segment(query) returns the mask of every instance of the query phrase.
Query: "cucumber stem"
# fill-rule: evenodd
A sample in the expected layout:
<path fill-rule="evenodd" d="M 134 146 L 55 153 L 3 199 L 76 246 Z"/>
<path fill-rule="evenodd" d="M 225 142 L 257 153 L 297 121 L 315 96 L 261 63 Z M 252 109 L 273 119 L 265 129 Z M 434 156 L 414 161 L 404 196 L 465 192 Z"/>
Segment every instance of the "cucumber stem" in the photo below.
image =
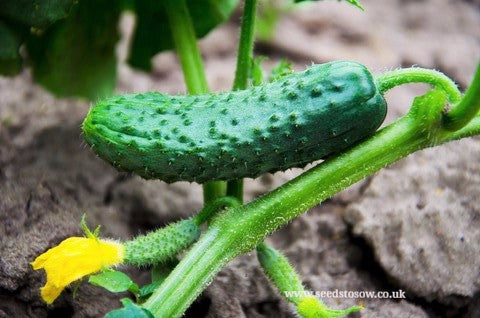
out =
<path fill-rule="evenodd" d="M 204 205 L 214 201 L 219 198 L 225 196 L 226 192 L 226 183 L 222 181 L 211 181 L 203 184 L 202 185 L 203 189 L 203 193 Z"/>
<path fill-rule="evenodd" d="M 257 245 L 256 250 L 257 258 L 262 268 L 264 273 L 276 288 L 281 296 L 295 305 L 298 305 L 299 301 L 306 295 L 304 286 L 299 275 L 283 253 L 263 242 L 262 242 Z M 286 295 L 290 291 L 295 291 L 299 294 Z"/>
<path fill-rule="evenodd" d="M 394 87 L 404 84 L 411 83 L 426 83 L 443 90 L 447 96 L 450 103 L 454 104 L 459 102 L 462 98 L 462 96 L 456 84 L 444 74 L 438 71 L 413 67 L 411 68 L 399 69 L 384 73 L 376 78 L 380 92 L 383 94 Z"/>
<path fill-rule="evenodd" d="M 473 80 L 471 84 L 467 90 L 462 100 L 448 112 L 444 115 L 443 126 L 445 129 L 453 131 L 460 129 L 466 125 L 479 113 L 480 107 L 480 63 L 479 63 L 475 72 Z"/>
<path fill-rule="evenodd" d="M 163 2 L 168 18 L 170 29 L 177 51 L 180 61 L 187 89 L 190 94 L 194 95 L 207 93 L 209 89 L 199 48 L 198 48 L 195 31 L 191 17 L 186 4 L 186 0 L 168 0 Z M 203 184 L 204 202 L 205 204 L 225 195 L 226 186 L 224 182 L 216 181 Z"/>
<path fill-rule="evenodd" d="M 257 0 L 245 0 L 241 28 L 236 68 L 233 90 L 240 90 L 248 88 L 248 81 L 253 55 L 253 51 L 255 35 L 255 24 Z M 229 181 L 227 184 L 227 195 L 235 197 L 243 203 L 243 179 Z"/>
<path fill-rule="evenodd" d="M 216 273 L 233 257 L 230 252 L 230 249 L 234 243 L 224 239 L 225 236 L 216 229 L 207 231 L 201 238 L 190 250 L 159 287 L 142 306 L 148 310 L 157 318 L 167 318 L 181 317 L 185 311 L 190 305 L 207 286 L 211 281 Z"/>

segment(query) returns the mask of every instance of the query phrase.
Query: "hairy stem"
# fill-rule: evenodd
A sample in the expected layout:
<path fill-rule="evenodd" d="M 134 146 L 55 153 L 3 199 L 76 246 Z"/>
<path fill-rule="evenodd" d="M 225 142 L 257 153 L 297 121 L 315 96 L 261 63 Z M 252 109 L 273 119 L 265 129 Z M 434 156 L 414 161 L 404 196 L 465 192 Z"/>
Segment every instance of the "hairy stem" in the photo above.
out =
<path fill-rule="evenodd" d="M 238 50 L 237 61 L 233 90 L 237 90 L 246 89 L 248 86 L 248 79 L 252 61 L 253 53 L 255 30 L 255 23 L 257 0 L 245 0 L 241 29 L 239 46 Z M 243 203 L 243 179 L 229 181 L 227 184 L 227 195 L 235 197 Z"/>
<path fill-rule="evenodd" d="M 208 93 L 209 89 L 199 48 L 198 49 L 194 27 L 186 4 L 186 0 L 177 0 L 175 1 L 164 1 L 164 5 L 166 10 L 172 35 L 182 68 L 187 89 L 190 94 L 201 94 Z"/>
<path fill-rule="evenodd" d="M 255 21 L 257 0 L 245 0 L 241 29 L 236 68 L 233 90 L 239 90 L 246 89 L 248 85 L 248 81 L 251 63 L 252 61 L 254 42 Z"/>
<path fill-rule="evenodd" d="M 226 263 L 234 257 L 230 248 L 233 244 L 227 240 L 217 228 L 213 228 L 203 235 L 201 241 L 195 244 L 162 284 L 142 306 L 147 309 L 157 318 L 163 318 L 180 317 L 201 292 L 210 283 L 214 276 Z"/>
<path fill-rule="evenodd" d="M 157 317 L 180 317 L 186 309 L 208 284 L 219 270 L 235 257 L 252 249 L 277 228 L 285 224 L 302 213 L 350 185 L 417 150 L 460 138 L 480 133 L 480 116 L 475 117 L 469 124 L 460 130 L 452 133 L 442 127 L 442 112 L 446 99 L 445 94 L 439 90 L 433 90 L 424 96 L 416 98 L 411 110 L 407 115 L 378 132 L 373 136 L 335 158 L 329 159 L 266 195 L 245 205 L 227 211 L 212 222 L 207 231 L 185 256 L 179 265 L 144 305 L 149 310 Z"/>
<path fill-rule="evenodd" d="M 209 91 L 208 85 L 200 52 L 197 44 L 195 32 L 190 14 L 185 0 L 177 0 L 173 1 L 163 1 L 167 14 L 170 28 L 180 61 L 187 89 L 190 94 L 203 94 Z M 203 185 L 204 197 L 204 202 L 208 203 L 224 195 L 226 186 L 224 182 L 208 182 Z"/>
<path fill-rule="evenodd" d="M 480 110 L 480 62 L 476 70 L 472 83 L 468 89 L 460 103 L 459 103 L 444 116 L 444 120 L 443 124 L 446 129 L 451 130 L 458 130 L 466 125 L 477 115 Z"/>

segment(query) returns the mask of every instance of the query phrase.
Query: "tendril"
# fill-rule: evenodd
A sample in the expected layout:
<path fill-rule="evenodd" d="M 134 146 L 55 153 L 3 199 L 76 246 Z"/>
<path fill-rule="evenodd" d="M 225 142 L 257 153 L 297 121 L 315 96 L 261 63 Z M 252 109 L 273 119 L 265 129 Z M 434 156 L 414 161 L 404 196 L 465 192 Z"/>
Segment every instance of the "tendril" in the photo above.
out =
<path fill-rule="evenodd" d="M 438 71 L 420 68 L 412 67 L 413 68 L 399 69 L 385 73 L 377 77 L 378 88 L 382 94 L 391 89 L 397 86 L 408 83 L 426 83 L 431 85 L 444 91 L 447 96 L 448 100 L 451 104 L 456 104 L 462 99 L 462 95 L 454 81 L 453 81 L 444 74 Z"/>

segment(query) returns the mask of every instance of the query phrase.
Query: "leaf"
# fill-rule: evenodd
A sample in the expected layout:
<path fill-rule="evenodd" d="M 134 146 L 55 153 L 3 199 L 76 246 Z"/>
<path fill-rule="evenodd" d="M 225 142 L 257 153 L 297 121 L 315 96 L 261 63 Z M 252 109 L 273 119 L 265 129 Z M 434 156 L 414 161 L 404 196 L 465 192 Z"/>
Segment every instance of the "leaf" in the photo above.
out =
<path fill-rule="evenodd" d="M 124 306 L 123 308 L 117 309 L 110 312 L 105 315 L 105 318 L 154 318 L 153 314 L 145 308 L 140 307 L 132 302 L 129 298 L 125 298 L 121 300 L 121 301 Z"/>
<path fill-rule="evenodd" d="M 271 40 L 275 33 L 278 22 L 282 15 L 288 11 L 291 6 L 289 1 L 267 0 L 263 0 L 258 3 L 256 22 L 255 20 L 256 28 L 256 37 L 263 41 L 267 41 Z"/>
<path fill-rule="evenodd" d="M 85 97 L 92 100 L 112 95 L 116 82 L 116 69 L 115 46 L 118 39 L 117 24 L 120 12 L 120 6 L 114 6 L 110 0 L 82 0 L 73 8 L 69 17 L 54 24 L 42 34 L 36 35 L 31 35 L 27 42 L 29 61 L 32 66 L 34 78 L 43 86 L 59 96 L 76 96 Z"/>
<path fill-rule="evenodd" d="M 178 263 L 178 259 L 167 260 L 165 263 L 160 263 L 153 266 L 152 271 L 152 283 L 145 285 L 141 287 L 138 293 L 138 298 L 139 302 L 145 301 L 162 283 L 167 277 Z"/>
<path fill-rule="evenodd" d="M 163 281 L 159 281 L 161 280 L 143 286 L 139 289 L 138 298 L 140 301 L 144 301 L 145 300 L 152 295 L 155 290 L 161 285 Z"/>
<path fill-rule="evenodd" d="M 162 4 L 162 0 L 153 1 L 149 0 L 136 0 L 133 6 L 137 17 L 137 25 L 133 37 L 130 55 L 128 62 L 134 67 L 149 71 L 151 70 L 151 58 L 156 54 L 163 51 L 169 50 L 174 48 L 174 43 L 172 38 L 167 16 Z M 237 5 L 238 0 L 187 0 L 187 4 L 193 23 L 197 38 L 201 38 L 219 24 L 227 20 Z"/>
<path fill-rule="evenodd" d="M 294 72 L 292 68 L 292 63 L 285 59 L 281 59 L 278 64 L 274 66 L 272 70 L 269 78 L 269 82 L 273 82 L 285 76 Z"/>
<path fill-rule="evenodd" d="M 67 17 L 72 7 L 78 0 L 2 0 L 0 3 L 0 15 L 3 19 L 16 22 L 28 27 L 44 28 L 56 21 Z"/>
<path fill-rule="evenodd" d="M 356 7 L 363 11 L 365 10 L 358 0 L 344 0 Z M 297 3 L 309 1 L 322 1 L 320 0 L 294 0 L 295 3 Z M 338 0 L 339 2 L 342 0 Z"/>
<path fill-rule="evenodd" d="M 260 56 L 258 57 L 252 59 L 252 60 L 250 72 L 250 77 L 252 81 L 252 85 L 255 86 L 261 85 L 263 82 L 263 75 L 262 62 L 268 58 L 264 56 Z"/>
<path fill-rule="evenodd" d="M 106 289 L 111 292 L 118 292 L 131 291 L 138 294 L 138 286 L 131 280 L 129 276 L 122 272 L 118 271 L 106 271 L 99 274 L 90 276 L 88 281 L 91 285 L 102 287 Z"/>
<path fill-rule="evenodd" d="M 14 75 L 20 72 L 21 68 L 21 58 L 19 52 L 19 48 L 21 43 L 21 39 L 20 34 L 1 21 L 0 22 L 0 75 Z"/>

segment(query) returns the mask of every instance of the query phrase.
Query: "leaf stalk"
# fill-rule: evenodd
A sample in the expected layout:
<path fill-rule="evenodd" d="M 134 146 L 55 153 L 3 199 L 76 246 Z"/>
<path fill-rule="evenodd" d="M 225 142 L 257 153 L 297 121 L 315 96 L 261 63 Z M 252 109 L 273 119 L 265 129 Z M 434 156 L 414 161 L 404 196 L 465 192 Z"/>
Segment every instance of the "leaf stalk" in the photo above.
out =
<path fill-rule="evenodd" d="M 169 0 L 163 2 L 166 10 L 172 35 L 180 61 L 184 77 L 188 92 L 193 95 L 208 93 L 209 90 L 201 55 L 197 43 L 195 31 L 191 17 L 185 0 L 177 0 L 173 1 Z M 223 182 L 216 181 L 203 184 L 204 202 L 207 203 L 225 195 L 226 184 Z"/>
<path fill-rule="evenodd" d="M 233 87 L 233 90 L 237 90 L 246 89 L 248 86 L 248 80 L 253 58 L 253 51 L 255 36 L 255 24 L 257 0 L 245 0 L 244 8 L 241 27 L 236 69 Z M 243 179 L 229 181 L 227 184 L 227 195 L 235 197 L 243 203 Z"/>

